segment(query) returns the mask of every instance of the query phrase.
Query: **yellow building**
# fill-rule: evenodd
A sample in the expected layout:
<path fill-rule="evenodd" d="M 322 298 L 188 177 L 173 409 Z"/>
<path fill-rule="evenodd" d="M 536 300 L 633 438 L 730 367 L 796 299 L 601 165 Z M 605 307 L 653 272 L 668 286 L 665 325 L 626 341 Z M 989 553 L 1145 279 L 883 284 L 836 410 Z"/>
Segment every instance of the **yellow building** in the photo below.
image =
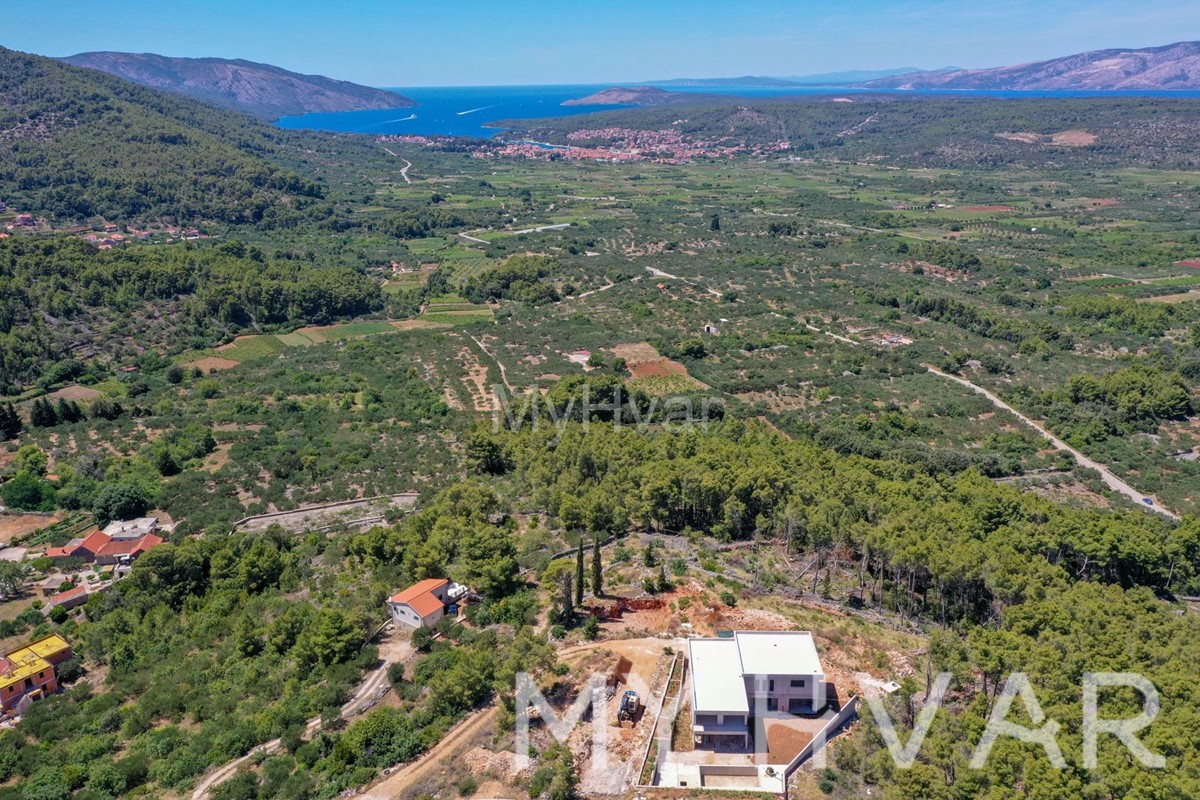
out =
<path fill-rule="evenodd" d="M 56 667 L 74 656 L 69 643 L 61 635 L 53 634 L 0 657 L 0 711 L 8 712 L 26 697 L 37 699 L 58 690 Z"/>

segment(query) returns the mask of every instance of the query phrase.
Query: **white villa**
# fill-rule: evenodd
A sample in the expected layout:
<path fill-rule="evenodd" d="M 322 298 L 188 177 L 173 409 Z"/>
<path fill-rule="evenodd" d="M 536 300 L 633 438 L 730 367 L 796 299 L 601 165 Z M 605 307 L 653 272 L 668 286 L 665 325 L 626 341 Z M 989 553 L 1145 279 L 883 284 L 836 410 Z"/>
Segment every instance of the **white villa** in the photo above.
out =
<path fill-rule="evenodd" d="M 825 675 L 810 632 L 760 632 L 738 631 L 727 637 L 689 640 L 689 660 L 692 672 L 691 724 L 696 741 L 701 746 L 731 745 L 748 749 L 753 742 L 754 720 L 776 711 L 805 716 L 820 714 L 828 705 Z"/>

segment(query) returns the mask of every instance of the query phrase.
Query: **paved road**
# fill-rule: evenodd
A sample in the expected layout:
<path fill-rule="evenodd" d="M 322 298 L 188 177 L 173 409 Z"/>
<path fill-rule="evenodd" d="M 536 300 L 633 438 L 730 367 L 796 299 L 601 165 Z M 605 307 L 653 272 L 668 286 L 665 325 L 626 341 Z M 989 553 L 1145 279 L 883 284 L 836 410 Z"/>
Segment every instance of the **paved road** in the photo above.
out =
<path fill-rule="evenodd" d="M 963 378 L 943 372 L 929 365 L 924 366 L 930 373 L 959 384 L 972 390 L 988 399 L 992 404 L 1011 413 L 1020 421 L 1034 430 L 1053 445 L 1058 450 L 1071 453 L 1080 465 L 1097 471 L 1106 485 L 1112 490 L 1125 495 L 1141 508 L 1154 511 L 1175 520 L 1181 519 L 1178 515 L 1161 505 L 1157 498 L 1139 491 L 1118 477 L 1105 466 L 1091 459 L 1065 443 L 1032 419 L 1018 411 L 987 390 Z M 1147 497 L 1153 501 L 1153 505 L 1147 505 L 1144 501 Z"/>
<path fill-rule="evenodd" d="M 518 235 L 536 232 L 542 232 L 565 229 L 571 227 L 571 223 L 562 223 L 558 224 L 550 224 L 511 232 L 511 235 Z"/>

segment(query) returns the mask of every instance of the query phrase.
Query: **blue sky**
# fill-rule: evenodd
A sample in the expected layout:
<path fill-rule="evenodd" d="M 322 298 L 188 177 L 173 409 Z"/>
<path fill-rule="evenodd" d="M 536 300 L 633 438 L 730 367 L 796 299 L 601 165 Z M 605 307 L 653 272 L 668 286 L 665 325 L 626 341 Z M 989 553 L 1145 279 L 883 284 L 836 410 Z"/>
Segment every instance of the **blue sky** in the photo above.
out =
<path fill-rule="evenodd" d="M 613 83 L 672 78 L 754 75 L 799 75 L 838 70 L 945 66 L 984 67 L 1043 59 L 1091 49 L 1157 45 L 1200 38 L 1200 4 L 1196 0 L 1143 2 L 1128 0 L 776 0 L 555 0 L 330 1 L 290 0 L 38 0 L 23 13 L 8 13 L 0 30 L 0 45 L 55 57 L 88 50 L 155 52 L 168 55 L 237 57 L 379 86 L 431 86 L 556 83 Z"/>

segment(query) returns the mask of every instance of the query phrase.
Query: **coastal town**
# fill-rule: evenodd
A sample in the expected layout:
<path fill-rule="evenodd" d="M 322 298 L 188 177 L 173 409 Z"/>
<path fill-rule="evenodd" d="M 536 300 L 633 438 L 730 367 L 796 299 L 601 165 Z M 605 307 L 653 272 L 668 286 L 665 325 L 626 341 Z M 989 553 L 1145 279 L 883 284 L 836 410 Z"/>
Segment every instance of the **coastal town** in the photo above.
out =
<path fill-rule="evenodd" d="M 784 139 L 765 144 L 747 144 L 734 139 L 694 138 L 674 128 L 652 131 L 618 127 L 574 130 L 567 137 L 568 143 L 556 144 L 523 140 L 511 141 L 501 137 L 491 140 L 478 140 L 471 149 L 471 157 L 483 159 L 499 157 L 544 160 L 586 161 L 617 164 L 630 163 L 689 164 L 701 159 L 727 159 L 742 156 L 769 156 L 788 151 L 791 145 Z M 384 143 L 407 144 L 436 149 L 447 143 L 447 137 L 415 135 L 382 135 L 378 139 Z"/>

